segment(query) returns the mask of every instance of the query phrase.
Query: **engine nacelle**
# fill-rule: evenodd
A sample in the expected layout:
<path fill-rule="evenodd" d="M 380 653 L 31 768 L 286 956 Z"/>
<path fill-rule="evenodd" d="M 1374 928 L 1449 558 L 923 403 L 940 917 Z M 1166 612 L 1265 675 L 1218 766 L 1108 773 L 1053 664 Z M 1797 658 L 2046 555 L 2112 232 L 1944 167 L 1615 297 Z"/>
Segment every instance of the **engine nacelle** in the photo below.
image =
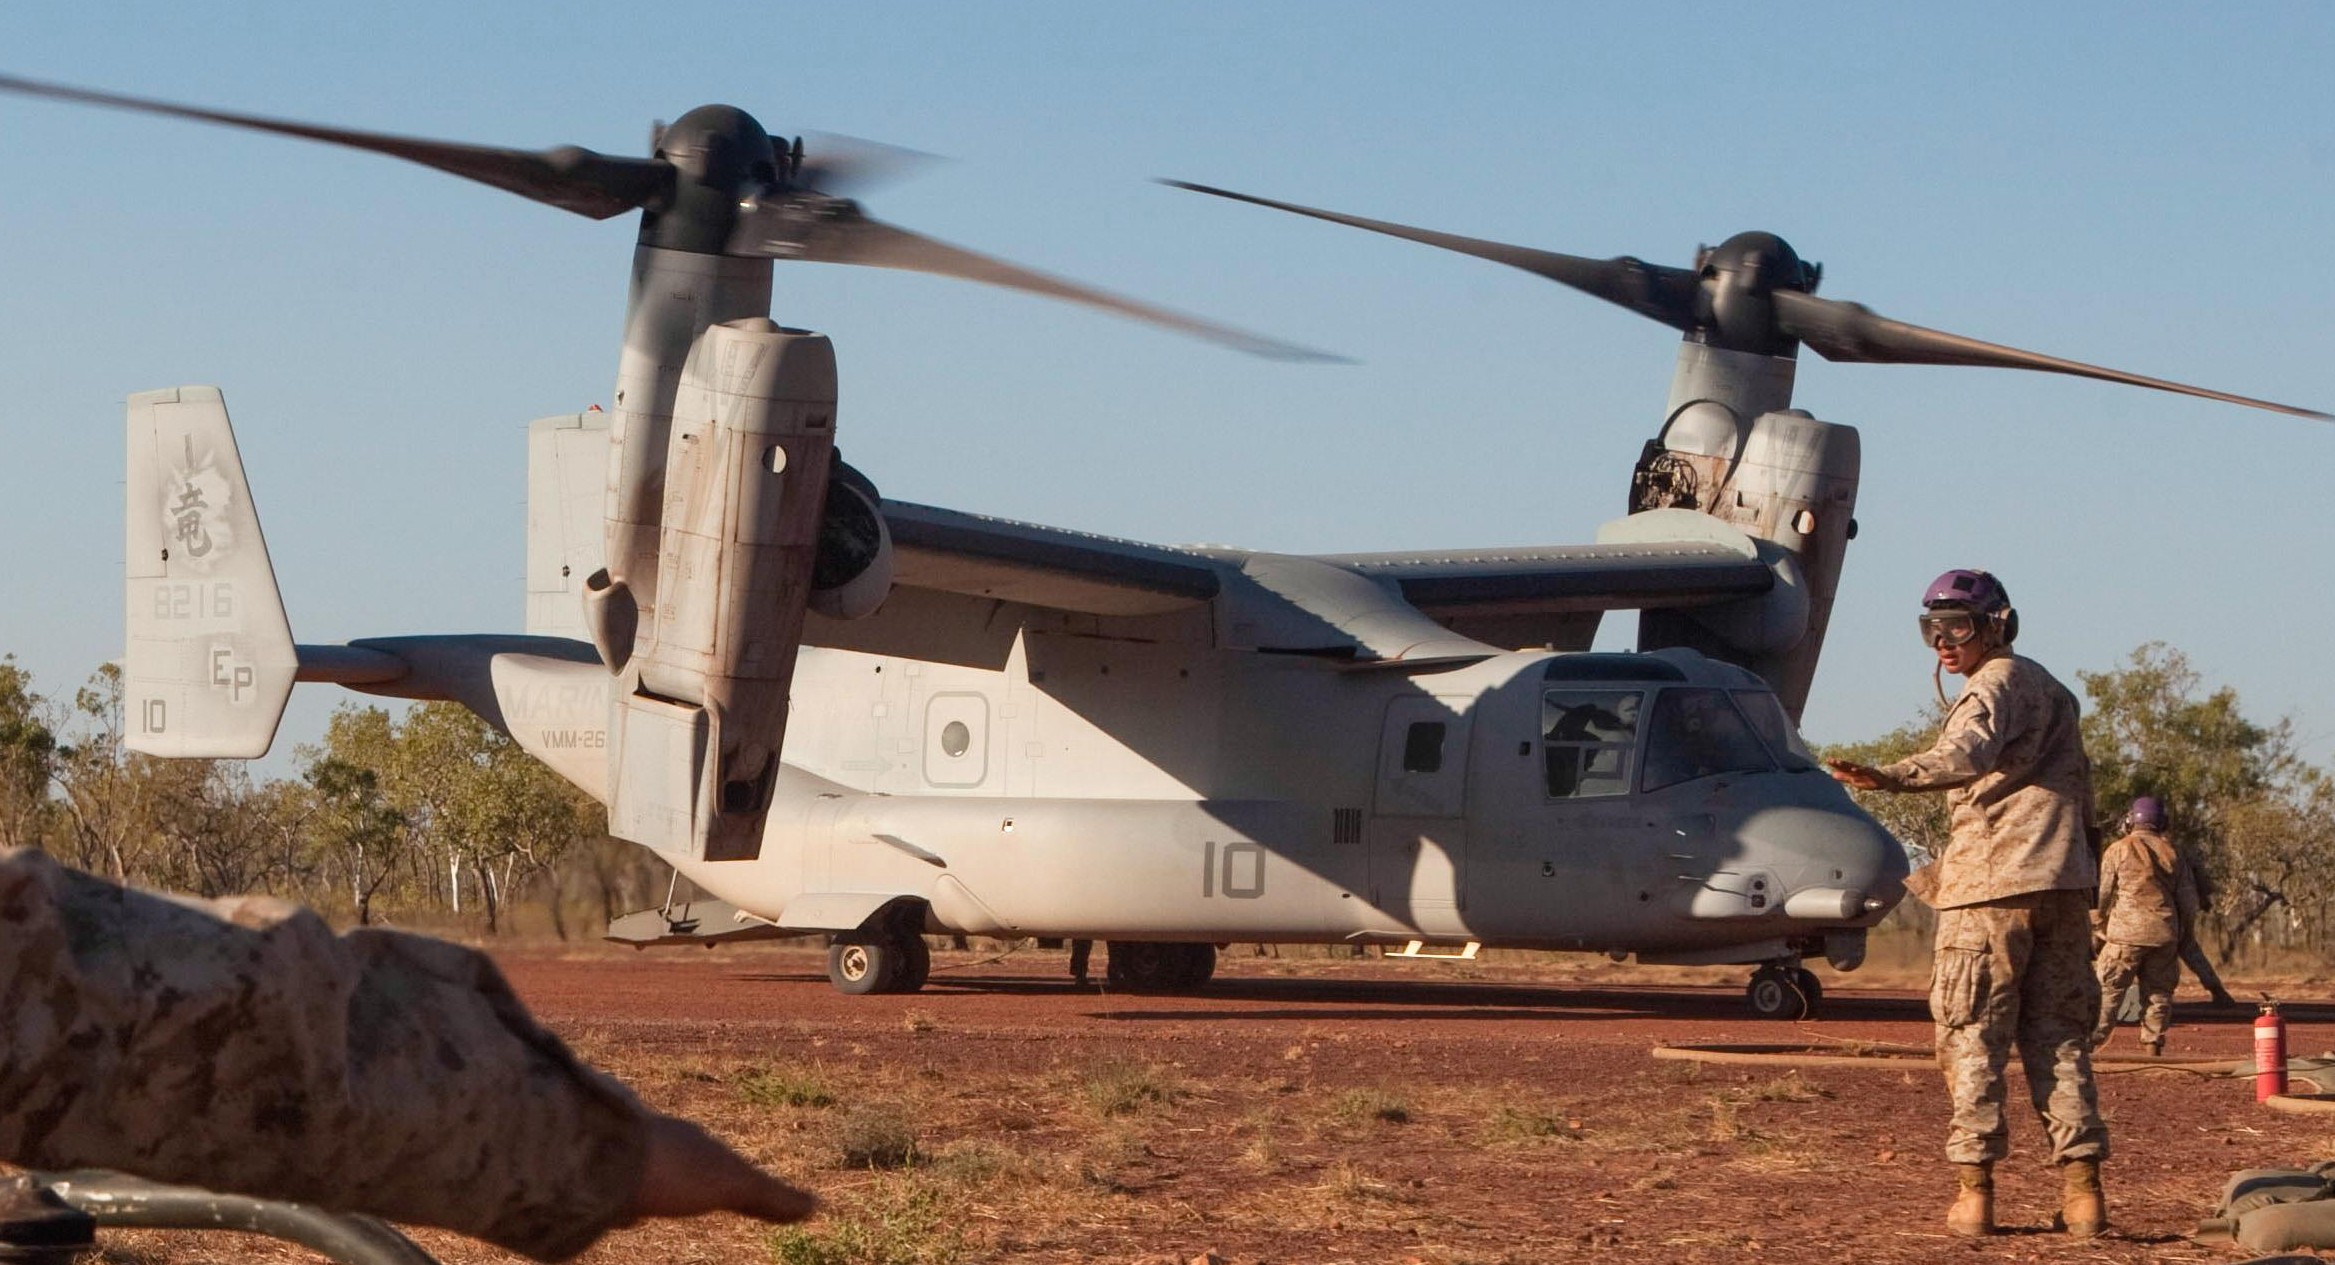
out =
<path fill-rule="evenodd" d="M 1804 411 L 1780 407 L 1746 418 L 1735 404 L 1789 400 L 1789 361 L 1696 348 L 1693 379 L 1710 390 L 1676 405 L 1659 438 L 1649 441 L 1632 478 L 1631 513 L 1661 508 L 1688 508 L 1725 521 L 1756 539 L 1777 570 L 1777 586 L 1766 595 L 1718 606 L 1641 612 L 1639 639 L 1641 650 L 1682 645 L 1751 669 L 1770 681 L 1796 722 L 1805 703 L 1831 612 L 1847 542 L 1852 538 L 1861 446 L 1855 428 L 1818 421 Z M 1683 355 L 1681 382 L 1691 379 Z M 1731 379 L 1713 371 L 1733 370 Z"/>
<path fill-rule="evenodd" d="M 672 416 L 659 527 L 657 617 L 633 629 L 642 642 L 627 655 L 603 654 L 623 666 L 611 705 L 610 833 L 656 849 L 715 860 L 756 856 L 786 727 L 787 700 L 829 497 L 837 391 L 833 348 L 824 336 L 782 329 L 762 317 L 707 328 L 685 362 Z M 626 608 L 620 581 L 604 595 L 599 582 L 589 602 L 596 640 L 620 641 L 625 621 L 600 614 Z"/>
<path fill-rule="evenodd" d="M 863 474 L 838 458 L 830 475 L 811 580 L 810 609 L 823 617 L 850 621 L 874 614 L 888 597 L 894 582 L 894 563 L 891 538 L 875 485 Z"/>

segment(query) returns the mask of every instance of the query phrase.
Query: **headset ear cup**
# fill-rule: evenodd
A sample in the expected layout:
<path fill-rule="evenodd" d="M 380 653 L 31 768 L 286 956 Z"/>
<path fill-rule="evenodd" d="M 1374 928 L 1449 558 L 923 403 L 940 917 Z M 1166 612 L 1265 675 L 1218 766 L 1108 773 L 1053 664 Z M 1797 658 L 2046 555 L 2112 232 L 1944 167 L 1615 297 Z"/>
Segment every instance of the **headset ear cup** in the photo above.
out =
<path fill-rule="evenodd" d="M 2015 642 L 2019 629 L 2019 617 L 2015 608 L 2007 608 L 1996 617 L 2003 643 L 2007 645 Z"/>

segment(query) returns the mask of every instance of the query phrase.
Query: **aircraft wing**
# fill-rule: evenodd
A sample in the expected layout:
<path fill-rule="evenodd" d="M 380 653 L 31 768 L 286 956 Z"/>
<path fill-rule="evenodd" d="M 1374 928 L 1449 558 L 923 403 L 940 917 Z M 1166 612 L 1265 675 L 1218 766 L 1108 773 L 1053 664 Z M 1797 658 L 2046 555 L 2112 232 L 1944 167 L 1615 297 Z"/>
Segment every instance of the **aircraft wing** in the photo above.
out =
<path fill-rule="evenodd" d="M 1526 548 L 1330 555 L 1320 559 L 1374 578 L 1394 581 L 1408 603 L 1433 616 L 1578 612 L 1706 605 L 1763 594 L 1776 583 L 1772 569 L 1758 558 L 1709 542 L 1657 542 L 1645 544 L 1552 546 Z"/>
<path fill-rule="evenodd" d="M 1133 616 L 1161 614 L 1206 603 L 1220 591 L 1222 563 L 1190 551 L 886 499 L 882 506 L 894 547 L 897 585 L 1092 615 Z"/>
<path fill-rule="evenodd" d="M 1273 647 L 1322 651 L 1344 647 L 1393 659 L 1439 638 L 1442 628 L 1494 646 L 1586 649 L 1605 610 L 1722 605 L 1762 597 L 1777 586 L 1779 573 L 1748 536 L 1707 516 L 1683 510 L 1636 514 L 1601 528 L 1597 544 L 1316 556 L 1270 564 L 1270 556 L 1161 546 L 887 499 L 883 505 L 896 556 L 896 591 L 882 614 L 849 624 L 813 619 L 805 630 L 808 643 L 966 662 L 1001 663 L 1012 624 L 991 618 L 1003 602 L 1078 618 L 1145 621 L 1232 601 L 1237 609 L 1219 621 L 1218 638 L 1248 634 Z M 1374 610 L 1404 627 L 1375 627 L 1366 636 L 1356 619 Z M 1362 588 L 1336 591 L 1339 572 L 1370 582 Z M 1281 591 L 1281 600 L 1253 601 L 1259 582 Z M 1314 580 L 1280 574 L 1299 564 L 1313 567 Z"/>
<path fill-rule="evenodd" d="M 1710 516 L 1686 510 L 1666 509 L 1635 514 L 1602 525 L 1595 544 L 1512 548 L 1333 555 L 1319 559 L 1396 586 L 1407 603 L 1452 631 L 1490 644 L 1518 648 L 1543 645 L 1564 651 L 1589 648 L 1604 610 L 1690 607 L 1763 608 L 1775 597 L 1796 598 L 1790 565 L 1741 531 Z"/>
<path fill-rule="evenodd" d="M 1069 629 L 1094 633 L 1107 623 L 1160 633 L 1159 620 L 1197 625 L 1183 634 L 1205 637 L 1212 603 L 1227 580 L 1224 563 L 1196 552 L 887 499 L 881 503 L 894 554 L 894 588 L 878 613 L 849 622 L 810 614 L 802 634 L 806 645 L 999 669 L 1008 661 L 1025 613 L 1034 610 Z"/>

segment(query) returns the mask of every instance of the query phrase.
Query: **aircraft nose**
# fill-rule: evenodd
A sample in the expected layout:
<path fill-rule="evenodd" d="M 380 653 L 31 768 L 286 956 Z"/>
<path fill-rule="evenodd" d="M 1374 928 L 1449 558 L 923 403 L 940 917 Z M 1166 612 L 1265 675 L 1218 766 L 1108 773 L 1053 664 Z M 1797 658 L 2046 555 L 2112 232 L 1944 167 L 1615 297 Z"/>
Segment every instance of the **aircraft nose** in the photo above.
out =
<path fill-rule="evenodd" d="M 1908 867 L 1905 851 L 1898 841 L 1843 794 L 1837 803 L 1798 803 L 1766 805 L 1745 816 L 1735 830 L 1737 845 L 1780 879 L 1784 890 L 1783 910 L 1790 917 L 1833 922 L 1858 921 L 1887 912 L 1902 898 Z"/>

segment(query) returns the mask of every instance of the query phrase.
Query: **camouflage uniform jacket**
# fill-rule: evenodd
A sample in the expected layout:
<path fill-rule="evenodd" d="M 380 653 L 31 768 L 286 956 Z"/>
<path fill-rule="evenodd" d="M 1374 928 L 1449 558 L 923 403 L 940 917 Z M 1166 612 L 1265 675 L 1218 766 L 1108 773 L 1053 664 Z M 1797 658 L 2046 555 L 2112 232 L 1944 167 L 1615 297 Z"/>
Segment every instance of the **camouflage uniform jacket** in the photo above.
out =
<path fill-rule="evenodd" d="M 2095 922 L 2108 942 L 2138 946 L 2166 946 L 2180 942 L 2185 912 L 2192 917 L 2197 906 L 2194 879 L 2170 840 L 2160 832 L 2138 829 L 2110 844 L 2102 855 Z"/>
<path fill-rule="evenodd" d="M 1945 790 L 1952 834 L 1943 855 L 1909 879 L 1908 889 L 1938 909 L 1950 909 L 2039 891 L 2091 889 L 2097 874 L 2089 839 L 2090 769 L 2078 732 L 2080 712 L 2075 697 L 2038 663 L 2006 652 L 1979 664 L 1945 718 L 1939 738 L 1931 749 L 1880 768 L 1884 789 L 1895 791 Z"/>
<path fill-rule="evenodd" d="M 629 1205 L 644 1163 L 644 1110 L 625 1089 L 581 1064 L 529 1016 L 487 958 L 457 946 L 405 934 L 362 929 L 337 938 L 315 915 L 263 897 L 202 903 L 125 889 L 61 867 L 37 852 L 0 849 L 0 1160 L 33 1168 L 104 1167 L 158 1179 L 450 1228 L 547 1261 L 580 1252 Z"/>

